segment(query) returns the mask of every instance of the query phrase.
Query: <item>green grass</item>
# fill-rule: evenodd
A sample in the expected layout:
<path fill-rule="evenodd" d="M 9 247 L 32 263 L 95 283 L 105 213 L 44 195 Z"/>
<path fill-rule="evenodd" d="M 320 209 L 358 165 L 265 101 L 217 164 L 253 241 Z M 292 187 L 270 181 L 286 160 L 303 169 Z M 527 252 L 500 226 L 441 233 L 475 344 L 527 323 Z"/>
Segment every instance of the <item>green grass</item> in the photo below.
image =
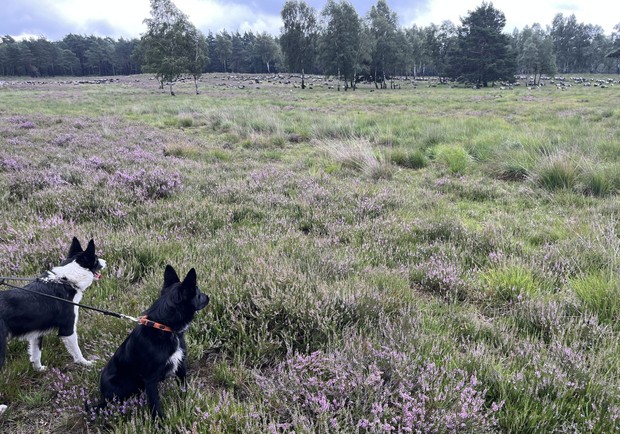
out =
<path fill-rule="evenodd" d="M 0 380 L 0 402 L 10 406 L 0 421 L 0 432 L 30 433 L 83 432 L 139 433 L 146 432 L 380 432 L 390 424 L 394 431 L 449 432 L 448 421 L 460 420 L 462 432 L 617 432 L 620 428 L 620 345 L 617 338 L 620 255 L 619 132 L 620 85 L 605 89 L 574 86 L 563 93 L 551 87 L 471 90 L 402 82 L 402 90 L 381 92 L 363 84 L 354 92 L 329 91 L 320 81 L 305 91 L 274 82 L 257 89 L 241 89 L 216 75 L 204 77 L 197 96 L 192 84 L 178 83 L 173 99 L 145 76 L 100 86 L 73 86 L 54 83 L 3 86 L 0 95 L 0 275 L 34 276 L 60 261 L 72 236 L 94 238 L 109 266 L 102 279 L 87 290 L 83 303 L 138 316 L 158 296 L 165 264 L 171 263 L 181 274 L 195 266 L 200 287 L 212 300 L 186 333 L 190 384 L 183 394 L 172 380 L 162 384 L 162 405 L 168 417 L 157 426 L 140 407 L 126 414 L 92 421 L 82 413 L 84 398 L 97 396 L 98 372 L 134 325 L 86 311 L 80 313 L 80 343 L 85 356 L 98 359 L 95 369 L 76 367 L 53 332 L 44 342 L 43 361 L 50 369 L 39 374 L 29 366 L 26 343 L 11 340 Z M 416 426 L 403 409 L 425 416 Z"/>
<path fill-rule="evenodd" d="M 584 305 L 587 310 L 598 317 L 600 321 L 607 323 L 616 329 L 620 316 L 620 280 L 614 275 L 600 271 L 575 278 L 572 282 L 571 285 L 577 296 Z"/>
<path fill-rule="evenodd" d="M 449 145 L 441 144 L 433 148 L 431 152 L 435 160 L 439 163 L 447 167 L 450 173 L 455 174 L 464 174 L 470 165 L 472 158 L 462 146 L 458 145 Z"/>

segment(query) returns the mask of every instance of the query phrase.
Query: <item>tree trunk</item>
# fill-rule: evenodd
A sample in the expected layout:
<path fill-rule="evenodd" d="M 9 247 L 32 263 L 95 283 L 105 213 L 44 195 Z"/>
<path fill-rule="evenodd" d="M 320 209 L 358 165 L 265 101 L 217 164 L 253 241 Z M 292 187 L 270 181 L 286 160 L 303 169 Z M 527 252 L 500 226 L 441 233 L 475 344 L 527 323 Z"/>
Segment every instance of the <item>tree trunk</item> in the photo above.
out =
<path fill-rule="evenodd" d="M 303 66 L 301 70 L 302 74 L 302 79 L 301 88 L 304 89 L 305 89 L 305 76 L 304 69 Z"/>

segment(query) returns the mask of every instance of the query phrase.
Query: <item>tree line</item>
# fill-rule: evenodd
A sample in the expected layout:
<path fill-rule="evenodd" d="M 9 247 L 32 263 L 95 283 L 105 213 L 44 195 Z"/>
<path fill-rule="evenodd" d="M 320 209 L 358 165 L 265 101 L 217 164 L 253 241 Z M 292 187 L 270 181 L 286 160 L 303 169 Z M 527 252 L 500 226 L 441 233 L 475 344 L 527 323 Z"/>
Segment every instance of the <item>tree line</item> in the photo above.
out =
<path fill-rule="evenodd" d="M 144 20 L 148 30 L 138 39 L 118 39 L 70 34 L 54 42 L 41 37 L 18 41 L 7 35 L 0 39 L 0 75 L 41 77 L 56 76 L 123 75 L 147 72 L 155 74 L 162 87 L 185 73 L 197 78 L 206 72 L 255 73 L 287 72 L 305 74 L 323 74 L 336 76 L 348 87 L 354 87 L 360 79 L 373 81 L 377 87 L 387 87 L 392 76 L 436 76 L 446 80 L 457 80 L 484 86 L 491 82 L 511 79 L 516 74 L 526 74 L 536 81 L 543 75 L 575 73 L 620 73 L 618 60 L 607 55 L 620 49 L 620 22 L 609 36 L 600 26 L 578 22 L 575 16 L 556 15 L 550 25 L 534 24 L 508 34 L 504 33 L 505 15 L 486 1 L 462 19 L 459 26 L 447 20 L 438 25 L 399 27 L 397 14 L 390 9 L 386 0 L 380 0 L 362 17 L 347 0 L 329 0 L 320 12 L 300 0 L 287 0 L 281 10 L 283 26 L 278 37 L 263 33 L 222 31 L 205 35 L 169 0 L 151 0 L 151 17 Z"/>

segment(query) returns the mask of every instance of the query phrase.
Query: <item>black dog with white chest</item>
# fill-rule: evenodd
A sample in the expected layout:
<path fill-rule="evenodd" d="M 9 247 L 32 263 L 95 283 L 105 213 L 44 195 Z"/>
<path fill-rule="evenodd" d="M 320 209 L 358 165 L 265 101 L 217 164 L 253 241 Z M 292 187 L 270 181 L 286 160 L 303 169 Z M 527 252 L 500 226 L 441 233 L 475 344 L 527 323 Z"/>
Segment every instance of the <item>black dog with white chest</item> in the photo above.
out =
<path fill-rule="evenodd" d="M 140 322 L 120 346 L 102 371 L 100 381 L 101 400 L 95 408 L 101 409 L 114 399 L 123 401 L 143 391 L 146 391 L 147 401 L 153 417 L 163 417 L 160 402 L 158 386 L 168 375 L 176 375 L 184 385 L 186 374 L 186 346 L 184 335 L 196 313 L 208 305 L 209 299 L 197 286 L 197 279 L 195 270 L 191 268 L 182 283 L 172 266 L 167 265 L 164 274 L 164 281 L 160 296 L 140 318 Z"/>
<path fill-rule="evenodd" d="M 77 304 L 82 298 L 85 290 L 96 280 L 100 278 L 100 272 L 107 264 L 96 255 L 94 240 L 90 240 L 86 249 L 82 249 L 79 241 L 74 236 L 66 259 L 60 265 L 55 267 L 24 287 L 27 291 L 20 288 L 16 288 L 0 292 L 0 368 L 4 366 L 8 339 L 15 338 L 29 341 L 28 350 L 33 367 L 40 372 L 46 368 L 41 363 L 41 353 L 43 337 L 56 330 L 70 355 L 76 363 L 88 366 L 94 363 L 85 359 L 78 344 L 77 324 L 79 311 L 77 306 L 44 296 L 49 295 Z M 6 405 L 0 405 L 0 414 L 6 410 Z"/>

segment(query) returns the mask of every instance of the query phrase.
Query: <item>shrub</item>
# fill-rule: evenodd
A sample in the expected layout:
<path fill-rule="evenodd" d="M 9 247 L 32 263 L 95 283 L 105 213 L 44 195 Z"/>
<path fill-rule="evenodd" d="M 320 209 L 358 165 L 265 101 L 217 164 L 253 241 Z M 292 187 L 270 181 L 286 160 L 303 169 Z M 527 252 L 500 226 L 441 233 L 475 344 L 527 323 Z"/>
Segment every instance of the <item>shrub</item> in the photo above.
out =
<path fill-rule="evenodd" d="M 409 278 L 411 283 L 417 285 L 420 289 L 448 298 L 455 299 L 462 298 L 465 294 L 467 285 L 462 275 L 461 269 L 457 261 L 453 258 L 449 258 L 447 254 L 441 252 L 432 256 L 424 262 L 418 265 L 411 270 Z"/>

